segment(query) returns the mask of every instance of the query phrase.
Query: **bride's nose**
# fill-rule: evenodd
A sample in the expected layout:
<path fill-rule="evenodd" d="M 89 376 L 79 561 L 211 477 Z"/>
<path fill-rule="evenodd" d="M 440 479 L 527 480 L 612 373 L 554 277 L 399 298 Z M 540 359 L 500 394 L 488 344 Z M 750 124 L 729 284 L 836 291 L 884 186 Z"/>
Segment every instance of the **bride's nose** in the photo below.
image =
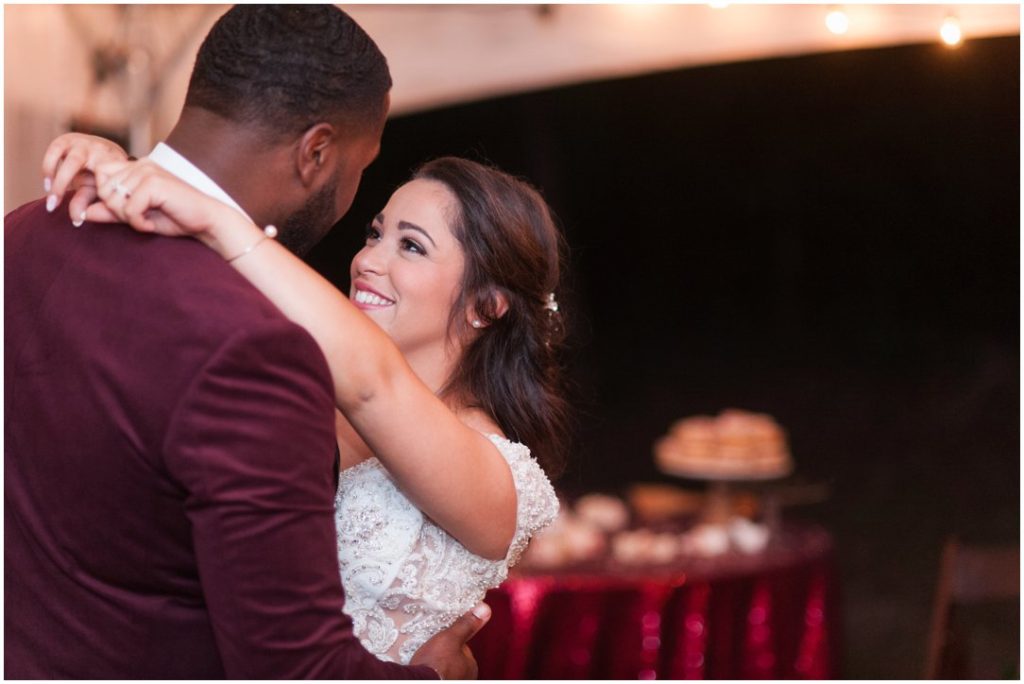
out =
<path fill-rule="evenodd" d="M 380 275 L 384 273 L 386 269 L 382 256 L 379 249 L 379 245 L 365 245 L 354 257 L 352 263 L 352 270 L 357 275 L 365 273 L 372 273 Z"/>

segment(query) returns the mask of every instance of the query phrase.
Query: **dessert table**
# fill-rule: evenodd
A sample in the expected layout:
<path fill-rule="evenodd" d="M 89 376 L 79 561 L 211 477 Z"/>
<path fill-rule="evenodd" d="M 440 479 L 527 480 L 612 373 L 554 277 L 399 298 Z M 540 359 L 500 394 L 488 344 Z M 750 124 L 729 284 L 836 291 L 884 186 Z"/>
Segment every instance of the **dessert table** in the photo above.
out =
<path fill-rule="evenodd" d="M 711 558 L 688 557 L 660 565 L 623 565 L 610 556 L 551 571 L 520 571 L 486 596 L 494 616 L 470 644 L 480 666 L 480 679 L 825 679 L 837 677 L 840 639 L 839 600 L 831 536 L 820 527 L 787 523 L 776 534 L 760 554 L 727 553 Z"/>

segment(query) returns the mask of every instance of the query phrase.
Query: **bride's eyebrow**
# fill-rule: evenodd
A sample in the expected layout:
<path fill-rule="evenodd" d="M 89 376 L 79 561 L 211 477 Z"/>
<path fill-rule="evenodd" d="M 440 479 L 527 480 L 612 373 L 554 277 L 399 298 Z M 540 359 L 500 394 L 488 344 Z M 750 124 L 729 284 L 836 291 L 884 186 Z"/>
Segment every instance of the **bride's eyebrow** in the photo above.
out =
<path fill-rule="evenodd" d="M 398 226 L 399 230 L 410 230 L 418 232 L 421 234 L 436 248 L 436 244 L 428 232 L 419 226 L 406 221 L 399 221 Z"/>

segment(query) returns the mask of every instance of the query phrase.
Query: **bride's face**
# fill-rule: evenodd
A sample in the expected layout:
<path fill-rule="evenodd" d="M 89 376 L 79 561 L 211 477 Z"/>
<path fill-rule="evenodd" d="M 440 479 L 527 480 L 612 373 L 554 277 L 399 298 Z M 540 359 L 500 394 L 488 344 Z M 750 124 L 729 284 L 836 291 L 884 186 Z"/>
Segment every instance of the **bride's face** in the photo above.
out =
<path fill-rule="evenodd" d="M 455 198 L 443 183 L 419 178 L 400 187 L 369 226 L 365 245 L 352 260 L 350 299 L 388 333 L 406 356 L 425 350 L 443 351 L 448 341 L 448 325 L 450 313 L 459 293 L 464 267 L 464 252 L 449 226 L 449 217 L 455 214 Z"/>

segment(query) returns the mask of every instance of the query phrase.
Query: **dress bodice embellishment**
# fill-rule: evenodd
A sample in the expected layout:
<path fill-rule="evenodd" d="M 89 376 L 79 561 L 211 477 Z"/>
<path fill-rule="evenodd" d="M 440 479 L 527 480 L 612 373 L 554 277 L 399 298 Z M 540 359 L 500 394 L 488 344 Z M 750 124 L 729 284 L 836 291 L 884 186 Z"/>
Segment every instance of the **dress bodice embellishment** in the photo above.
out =
<path fill-rule="evenodd" d="M 412 504 L 399 489 L 381 463 L 374 457 L 342 471 L 335 503 L 339 564 L 346 597 L 345 611 L 352 617 L 355 632 L 367 649 L 383 659 L 407 664 L 416 650 L 432 636 L 448 626 L 482 599 L 487 591 L 504 581 L 534 533 L 554 520 L 559 506 L 554 489 L 526 446 L 492 434 L 489 438 L 510 466 L 517 495 L 517 523 L 513 540 L 504 560 L 488 560 L 471 553 Z"/>

